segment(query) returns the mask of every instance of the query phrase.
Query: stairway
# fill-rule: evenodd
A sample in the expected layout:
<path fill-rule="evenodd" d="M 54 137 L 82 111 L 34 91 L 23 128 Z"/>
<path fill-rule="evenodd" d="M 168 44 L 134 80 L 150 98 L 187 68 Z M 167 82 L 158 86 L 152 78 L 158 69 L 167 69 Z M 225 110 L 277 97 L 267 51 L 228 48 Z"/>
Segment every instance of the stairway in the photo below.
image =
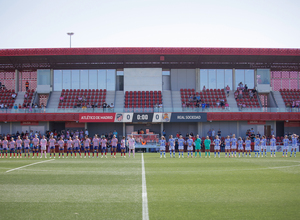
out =
<path fill-rule="evenodd" d="M 115 101 L 114 106 L 115 104 L 115 109 L 120 109 L 120 110 L 124 108 L 124 91 L 116 91 Z"/>
<path fill-rule="evenodd" d="M 172 111 L 172 98 L 171 91 L 169 90 L 163 90 L 162 93 L 163 107 L 165 112 L 168 111 L 166 112 Z"/>
<path fill-rule="evenodd" d="M 59 103 L 60 101 L 61 91 L 53 91 L 55 92 L 51 92 L 51 94 L 50 99 L 48 103 L 47 108 L 53 108 L 51 109 L 58 108 Z"/>
<path fill-rule="evenodd" d="M 18 92 L 16 99 L 14 103 L 14 105 L 18 105 L 17 106 L 20 104 L 23 105 L 25 92 Z"/>
<path fill-rule="evenodd" d="M 230 91 L 229 93 L 229 97 L 226 97 L 227 99 L 227 103 L 228 103 L 230 108 L 238 108 L 237 105 L 237 103 L 234 97 L 234 91 Z M 227 96 L 227 92 L 226 95 Z"/>
<path fill-rule="evenodd" d="M 278 108 L 285 108 L 285 104 L 279 91 L 273 91 L 274 98 L 278 106 Z"/>
<path fill-rule="evenodd" d="M 182 107 L 181 98 L 180 91 L 172 91 L 172 97 L 173 111 L 176 112 L 180 112 L 182 111 Z"/>
<path fill-rule="evenodd" d="M 115 102 L 115 91 L 107 91 L 106 96 L 106 102 L 109 106 L 111 103 L 114 103 L 114 106 L 116 104 L 113 102 Z"/>

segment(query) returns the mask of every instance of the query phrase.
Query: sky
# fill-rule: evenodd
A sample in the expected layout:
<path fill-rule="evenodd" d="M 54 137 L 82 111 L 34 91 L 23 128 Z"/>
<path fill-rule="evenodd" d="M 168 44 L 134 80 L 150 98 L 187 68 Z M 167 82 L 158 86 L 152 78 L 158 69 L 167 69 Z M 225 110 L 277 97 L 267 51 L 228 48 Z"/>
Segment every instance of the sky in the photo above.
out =
<path fill-rule="evenodd" d="M 17 48 L 65 48 L 70 46 L 70 38 L 66 32 L 74 32 L 72 39 L 72 47 L 231 47 L 254 48 L 300 48 L 300 0 L 211 0 L 117 0 L 31 0 L 0 0 L 0 49 Z"/>

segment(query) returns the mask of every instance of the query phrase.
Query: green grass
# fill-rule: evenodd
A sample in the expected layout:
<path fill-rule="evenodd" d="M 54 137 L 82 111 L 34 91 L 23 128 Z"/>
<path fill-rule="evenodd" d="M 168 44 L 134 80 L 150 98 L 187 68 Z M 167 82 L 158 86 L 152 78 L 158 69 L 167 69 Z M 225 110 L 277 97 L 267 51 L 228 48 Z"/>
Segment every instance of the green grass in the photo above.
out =
<path fill-rule="evenodd" d="M 169 158 L 168 153 L 166 159 L 160 159 L 158 154 L 144 154 L 148 198 L 149 218 L 154 219 L 300 219 L 298 208 L 300 201 L 300 154 L 295 158 L 282 158 L 279 152 L 276 158 L 223 158 L 206 158 Z M 0 219 L 142 219 L 142 179 L 141 154 L 136 154 L 136 158 L 121 158 L 85 159 L 57 159 L 5 173 L 8 170 L 41 161 L 46 159 L 0 159 Z"/>

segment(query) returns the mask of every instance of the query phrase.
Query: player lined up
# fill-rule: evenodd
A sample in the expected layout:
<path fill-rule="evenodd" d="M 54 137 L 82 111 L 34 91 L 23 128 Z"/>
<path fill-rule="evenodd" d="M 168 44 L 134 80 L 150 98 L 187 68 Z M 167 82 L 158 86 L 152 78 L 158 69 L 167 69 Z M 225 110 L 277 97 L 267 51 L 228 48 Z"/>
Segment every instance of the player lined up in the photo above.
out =
<path fill-rule="evenodd" d="M 56 141 L 52 135 L 48 142 L 44 135 L 40 141 L 36 134 L 32 141 L 26 136 L 23 142 L 19 135 L 16 141 L 12 138 L 8 142 L 6 135 L 3 141 L 0 140 L 3 150 L 2 154 L 2 158 L 8 157 L 8 149 L 10 152 L 10 158 L 15 157 L 17 153 L 17 158 L 22 158 L 22 144 L 24 144 L 24 156 L 30 158 L 30 145 L 32 142 L 32 158 L 39 157 L 39 149 L 41 150 L 41 154 L 40 158 L 42 158 L 43 152 L 45 158 L 47 158 L 46 153 L 47 145 L 49 146 L 50 152 L 50 158 L 56 158 L 55 147 Z M 73 141 L 71 137 L 66 141 L 67 152 L 66 159 L 70 154 L 73 159 L 73 152 L 76 159 L 78 153 L 82 159 L 81 148 L 82 143 L 84 147 L 84 158 L 89 157 L 90 159 L 92 151 L 92 157 L 94 158 L 96 152 L 97 159 L 99 155 L 99 151 L 101 151 L 101 159 L 104 155 L 107 159 L 107 146 L 109 143 L 105 137 L 99 138 L 96 134 L 91 140 L 87 135 L 81 144 L 81 140 L 80 140 L 77 135 Z M 118 140 L 114 134 L 110 143 L 112 147 L 111 150 L 111 157 L 116 158 L 116 154 L 117 150 Z M 133 157 L 135 157 L 135 140 L 132 135 L 128 138 L 129 152 L 129 158 L 132 151 Z M 57 141 L 59 152 L 59 158 L 62 156 L 64 159 L 65 142 L 62 137 Z M 121 157 L 126 157 L 126 141 L 125 137 L 123 137 L 120 144 L 121 153 Z"/>

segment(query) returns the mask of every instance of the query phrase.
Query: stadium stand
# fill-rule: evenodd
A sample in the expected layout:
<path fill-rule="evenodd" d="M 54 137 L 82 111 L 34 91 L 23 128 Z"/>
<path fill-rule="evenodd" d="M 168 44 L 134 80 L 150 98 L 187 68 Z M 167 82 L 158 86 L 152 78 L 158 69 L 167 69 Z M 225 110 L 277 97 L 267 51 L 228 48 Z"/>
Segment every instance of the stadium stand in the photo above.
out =
<path fill-rule="evenodd" d="M 106 89 L 95 89 L 69 89 L 63 89 L 61 95 L 63 98 L 59 103 L 58 108 L 72 108 L 75 106 L 81 107 L 82 106 L 89 104 L 96 106 L 99 108 L 103 107 L 104 102 L 105 104 L 106 98 Z"/>
<path fill-rule="evenodd" d="M 14 94 L 15 94 L 17 98 L 17 92 L 16 94 L 14 89 L 12 90 L 1 89 L 0 92 L 0 102 L 1 106 L 3 104 L 4 107 L 7 106 L 7 108 L 11 109 L 13 106 L 14 101 L 15 99 L 11 96 Z"/>
<path fill-rule="evenodd" d="M 125 94 L 125 100 L 124 107 L 127 108 L 152 108 L 156 105 L 159 104 L 163 104 L 161 91 L 126 91 Z"/>
<path fill-rule="evenodd" d="M 227 103 L 227 100 L 224 89 L 208 89 L 204 90 L 201 92 L 197 92 L 196 93 L 194 89 L 180 89 L 181 99 L 182 105 L 188 107 L 194 108 L 195 107 L 199 107 L 199 104 L 204 103 L 207 105 L 211 108 L 225 108 L 225 103 Z M 197 96 L 199 97 L 200 95 L 200 99 L 197 103 Z"/>
<path fill-rule="evenodd" d="M 22 108 L 25 108 L 31 104 L 32 102 L 33 97 L 35 89 L 34 91 L 34 89 L 30 89 L 32 90 L 28 90 L 25 94 L 24 97 L 24 101 L 22 106 L 24 107 Z"/>
<path fill-rule="evenodd" d="M 260 104 L 259 103 L 257 94 L 255 92 L 252 96 L 250 90 L 244 91 L 243 91 L 241 96 L 238 95 L 239 91 L 237 90 L 234 92 L 237 93 L 236 101 L 237 103 L 237 107 L 248 108 L 260 108 Z"/>
<path fill-rule="evenodd" d="M 299 107 L 300 105 L 300 90 L 294 89 L 281 89 L 279 90 L 286 107 Z"/>

